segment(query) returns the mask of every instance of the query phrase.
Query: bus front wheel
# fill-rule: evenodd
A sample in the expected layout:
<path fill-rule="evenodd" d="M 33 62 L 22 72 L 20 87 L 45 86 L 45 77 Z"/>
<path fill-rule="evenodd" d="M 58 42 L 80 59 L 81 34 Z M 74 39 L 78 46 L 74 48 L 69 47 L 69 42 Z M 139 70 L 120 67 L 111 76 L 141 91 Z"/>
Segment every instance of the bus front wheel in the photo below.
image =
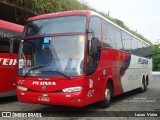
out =
<path fill-rule="evenodd" d="M 101 101 L 100 101 L 98 105 L 100 106 L 98 107 L 105 108 L 106 108 L 110 105 L 111 101 L 112 92 L 111 85 L 109 84 L 107 84 L 105 91 L 105 99 Z"/>

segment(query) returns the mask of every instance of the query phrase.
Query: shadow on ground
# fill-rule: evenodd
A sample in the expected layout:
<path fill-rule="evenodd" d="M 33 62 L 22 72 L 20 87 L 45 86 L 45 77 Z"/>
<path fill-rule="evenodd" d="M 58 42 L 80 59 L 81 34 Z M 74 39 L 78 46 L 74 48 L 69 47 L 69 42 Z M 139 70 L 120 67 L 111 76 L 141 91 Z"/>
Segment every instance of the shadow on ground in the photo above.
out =
<path fill-rule="evenodd" d="M 0 98 L 0 105 L 3 104 L 5 104 L 18 101 L 17 98 L 17 96 L 11 96 L 9 97 L 4 97 Z"/>

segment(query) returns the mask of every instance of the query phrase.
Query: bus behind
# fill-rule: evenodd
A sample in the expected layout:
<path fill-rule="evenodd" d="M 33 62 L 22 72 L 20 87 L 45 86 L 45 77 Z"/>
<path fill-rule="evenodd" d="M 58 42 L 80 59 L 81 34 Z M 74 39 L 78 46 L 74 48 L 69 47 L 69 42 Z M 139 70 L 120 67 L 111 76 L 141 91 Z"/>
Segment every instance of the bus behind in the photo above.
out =
<path fill-rule="evenodd" d="M 16 86 L 17 68 L 18 51 L 19 45 L 20 40 L 18 40 L 22 34 L 23 30 L 23 26 L 16 24 L 8 22 L 1 20 L 0 21 L 0 77 L 0 97 L 4 97 L 16 95 Z"/>

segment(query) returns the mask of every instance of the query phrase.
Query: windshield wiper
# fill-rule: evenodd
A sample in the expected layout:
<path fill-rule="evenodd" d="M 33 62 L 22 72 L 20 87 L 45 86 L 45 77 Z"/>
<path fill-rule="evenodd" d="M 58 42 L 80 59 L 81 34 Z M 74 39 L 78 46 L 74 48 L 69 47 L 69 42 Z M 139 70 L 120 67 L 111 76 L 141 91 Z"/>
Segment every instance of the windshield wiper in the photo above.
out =
<path fill-rule="evenodd" d="M 39 66 L 32 68 L 24 75 L 24 80 L 30 72 L 30 71 L 41 68 L 50 66 L 52 65 L 47 65 L 45 66 Z M 69 79 L 70 79 L 72 78 L 59 71 L 46 71 L 49 72 L 56 72 L 61 75 Z"/>
<path fill-rule="evenodd" d="M 24 80 L 26 77 L 30 72 L 30 71 L 41 68 L 50 66 L 48 65 L 46 66 L 39 66 L 32 68 L 24 75 Z"/>
<path fill-rule="evenodd" d="M 63 73 L 59 71 L 46 71 L 49 72 L 55 72 L 69 79 L 70 79 L 72 78 Z"/>

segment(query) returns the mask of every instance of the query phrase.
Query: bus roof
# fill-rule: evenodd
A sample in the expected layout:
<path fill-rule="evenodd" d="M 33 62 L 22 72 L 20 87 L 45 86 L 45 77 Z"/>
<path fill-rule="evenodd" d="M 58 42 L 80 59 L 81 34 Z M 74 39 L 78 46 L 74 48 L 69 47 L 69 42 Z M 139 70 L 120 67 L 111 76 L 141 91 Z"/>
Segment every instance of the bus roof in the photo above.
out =
<path fill-rule="evenodd" d="M 0 28 L 4 28 L 5 29 L 14 31 L 19 32 L 23 32 L 24 26 L 13 23 L 1 20 L 0 21 Z"/>
<path fill-rule="evenodd" d="M 149 45 L 150 45 L 150 44 L 146 42 L 143 40 L 142 40 L 136 36 L 129 32 L 123 28 L 114 23 L 108 19 L 97 13 L 93 11 L 89 10 L 75 10 L 71 11 L 66 11 L 54 13 L 45 14 L 36 16 L 34 17 L 28 18 L 27 22 L 28 21 L 30 21 L 43 19 L 55 17 L 65 16 L 74 15 L 80 14 L 78 15 L 82 14 L 83 15 L 89 15 L 87 16 L 94 15 L 99 16 L 100 17 L 107 21 L 113 25 L 124 31 L 129 34 L 145 43 Z"/>
<path fill-rule="evenodd" d="M 87 10 L 75 10 L 73 11 L 66 11 L 54 13 L 45 14 L 36 16 L 34 17 L 28 18 L 27 22 L 28 21 L 31 21 L 36 20 L 48 18 L 55 17 L 65 16 L 74 15 L 80 14 L 85 15 L 90 15 L 91 13 L 91 11 Z"/>

